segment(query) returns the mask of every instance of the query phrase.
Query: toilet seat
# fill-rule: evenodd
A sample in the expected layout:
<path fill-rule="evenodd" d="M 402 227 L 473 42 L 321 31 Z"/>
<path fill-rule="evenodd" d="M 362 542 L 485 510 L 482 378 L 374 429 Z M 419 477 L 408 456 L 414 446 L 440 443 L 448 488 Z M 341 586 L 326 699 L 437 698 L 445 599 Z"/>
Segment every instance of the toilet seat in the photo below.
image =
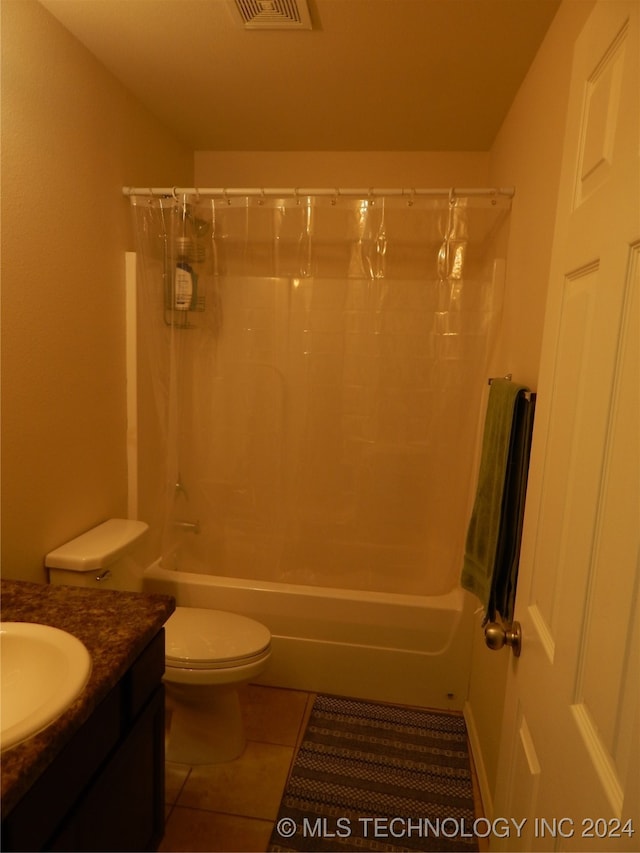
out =
<path fill-rule="evenodd" d="M 265 626 L 247 617 L 222 611 L 178 606 L 165 625 L 165 660 L 167 668 L 174 669 L 203 670 L 222 669 L 250 666 L 270 656 L 271 634 Z"/>

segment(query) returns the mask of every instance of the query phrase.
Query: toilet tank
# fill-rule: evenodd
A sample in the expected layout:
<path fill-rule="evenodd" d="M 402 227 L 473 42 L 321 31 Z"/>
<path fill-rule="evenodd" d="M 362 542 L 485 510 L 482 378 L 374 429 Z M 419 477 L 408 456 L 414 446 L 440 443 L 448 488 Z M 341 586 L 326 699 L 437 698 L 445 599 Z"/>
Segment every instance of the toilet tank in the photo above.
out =
<path fill-rule="evenodd" d="M 148 525 L 140 521 L 125 519 L 110 519 L 57 548 L 46 555 L 45 562 L 50 583 L 54 585 L 66 585 L 136 591 L 142 590 L 142 572 L 144 567 L 135 559 L 135 546 L 148 530 Z"/>

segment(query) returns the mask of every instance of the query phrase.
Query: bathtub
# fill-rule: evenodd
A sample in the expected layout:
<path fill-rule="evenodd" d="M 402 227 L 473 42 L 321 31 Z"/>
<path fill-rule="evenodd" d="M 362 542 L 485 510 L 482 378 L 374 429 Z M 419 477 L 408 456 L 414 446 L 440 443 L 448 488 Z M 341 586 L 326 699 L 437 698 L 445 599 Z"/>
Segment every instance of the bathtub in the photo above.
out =
<path fill-rule="evenodd" d="M 437 708 L 461 710 L 466 699 L 471 653 L 472 604 L 469 596 L 460 588 L 439 596 L 420 596 L 347 590 L 232 578 L 163 568 L 160 559 L 144 570 L 144 591 L 174 595 L 178 605 L 224 610 L 252 617 L 266 625 L 272 633 L 272 656 L 267 670 L 258 682 L 266 685 Z"/>

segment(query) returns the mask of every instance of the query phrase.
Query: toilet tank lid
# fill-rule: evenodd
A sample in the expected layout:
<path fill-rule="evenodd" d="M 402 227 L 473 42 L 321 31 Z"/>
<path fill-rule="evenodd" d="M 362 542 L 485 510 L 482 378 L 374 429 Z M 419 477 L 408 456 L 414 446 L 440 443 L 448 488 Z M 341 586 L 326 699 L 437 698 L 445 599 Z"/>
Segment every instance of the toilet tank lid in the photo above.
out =
<path fill-rule="evenodd" d="M 80 572 L 90 571 L 110 565 L 131 547 L 148 530 L 148 525 L 141 521 L 125 519 L 110 519 L 46 554 L 44 565 L 48 568 L 57 568 Z"/>

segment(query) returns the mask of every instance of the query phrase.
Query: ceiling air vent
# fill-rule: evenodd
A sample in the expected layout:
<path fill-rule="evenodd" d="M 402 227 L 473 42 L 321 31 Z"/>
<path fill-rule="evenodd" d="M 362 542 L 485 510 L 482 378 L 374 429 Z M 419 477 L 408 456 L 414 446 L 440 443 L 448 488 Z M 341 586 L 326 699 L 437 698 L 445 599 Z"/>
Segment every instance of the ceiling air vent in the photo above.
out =
<path fill-rule="evenodd" d="M 308 7 L 305 0 L 234 0 L 234 4 L 246 29 L 312 29 L 312 24 Z"/>

